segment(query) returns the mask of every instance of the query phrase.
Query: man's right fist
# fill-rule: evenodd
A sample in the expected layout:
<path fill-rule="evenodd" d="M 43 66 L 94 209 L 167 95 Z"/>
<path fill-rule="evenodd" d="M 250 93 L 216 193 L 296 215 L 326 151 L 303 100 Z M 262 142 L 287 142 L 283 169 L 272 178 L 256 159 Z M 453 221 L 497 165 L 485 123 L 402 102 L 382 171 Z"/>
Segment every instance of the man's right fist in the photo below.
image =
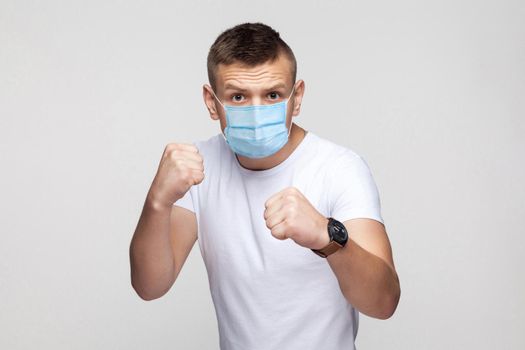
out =
<path fill-rule="evenodd" d="M 203 159 L 199 152 L 197 147 L 192 144 L 176 143 L 170 143 L 165 148 L 155 177 L 151 186 L 149 194 L 154 201 L 164 206 L 170 207 L 188 191 L 191 186 L 196 185 L 202 182 L 204 178 L 204 172 Z"/>

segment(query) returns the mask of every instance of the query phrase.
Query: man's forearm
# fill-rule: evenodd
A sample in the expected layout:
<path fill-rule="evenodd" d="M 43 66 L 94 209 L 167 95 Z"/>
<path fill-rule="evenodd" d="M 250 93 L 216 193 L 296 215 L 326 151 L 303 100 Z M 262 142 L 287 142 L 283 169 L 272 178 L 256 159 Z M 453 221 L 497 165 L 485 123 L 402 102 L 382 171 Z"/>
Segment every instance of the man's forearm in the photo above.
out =
<path fill-rule="evenodd" d="M 143 210 L 130 245 L 131 280 L 133 287 L 142 299 L 148 300 L 155 299 L 165 294 L 169 289 L 173 283 L 175 266 L 169 238 L 171 208 L 166 207 L 157 203 L 148 195 L 143 206 Z"/>
<path fill-rule="evenodd" d="M 328 262 L 338 280 L 342 292 L 346 299 L 361 312 L 374 318 L 385 319 L 389 318 L 394 312 L 397 306 L 400 295 L 400 290 L 399 281 L 396 273 L 385 261 L 365 250 L 352 240 L 350 238 L 345 246 L 327 257 Z"/>

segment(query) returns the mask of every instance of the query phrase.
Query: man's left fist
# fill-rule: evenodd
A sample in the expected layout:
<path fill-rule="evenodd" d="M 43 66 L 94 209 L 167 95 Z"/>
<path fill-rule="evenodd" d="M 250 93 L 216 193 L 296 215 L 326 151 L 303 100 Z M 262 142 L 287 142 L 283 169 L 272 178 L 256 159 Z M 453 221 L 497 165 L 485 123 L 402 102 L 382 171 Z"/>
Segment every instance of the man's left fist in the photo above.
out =
<path fill-rule="evenodd" d="M 327 229 L 328 219 L 318 212 L 297 188 L 293 187 L 289 187 L 270 197 L 265 203 L 264 217 L 266 222 L 266 226 L 271 230 L 271 234 L 276 238 L 282 240 L 290 238 L 303 247 L 313 249 L 320 249 L 326 246 L 330 241 Z"/>

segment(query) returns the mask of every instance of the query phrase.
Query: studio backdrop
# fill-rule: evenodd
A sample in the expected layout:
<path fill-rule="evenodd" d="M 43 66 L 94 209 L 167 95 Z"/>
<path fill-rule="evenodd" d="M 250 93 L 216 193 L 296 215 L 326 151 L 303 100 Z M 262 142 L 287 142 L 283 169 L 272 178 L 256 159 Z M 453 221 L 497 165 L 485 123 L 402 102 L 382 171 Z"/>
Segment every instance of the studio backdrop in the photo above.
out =
<path fill-rule="evenodd" d="M 525 349 L 525 280 L 523 270 L 525 199 L 525 6 L 523 1 L 265 1 L 26 1 L 0 0 L 0 349 L 218 349 L 218 330 L 206 272 L 197 242 L 171 290 L 159 300 L 143 301 L 130 285 L 129 244 L 164 148 L 168 143 L 201 141 L 221 132 L 218 123 L 210 119 L 202 99 L 202 85 L 207 83 L 206 58 L 210 46 L 220 32 L 238 23 L 260 21 L 274 27 L 293 49 L 298 63 L 298 78 L 305 80 L 305 93 L 300 116 L 294 120 L 300 126 L 355 151 L 367 161 L 378 187 L 383 215 L 401 285 L 401 299 L 393 318 L 380 320 L 361 315 L 356 343 L 359 349 Z"/>

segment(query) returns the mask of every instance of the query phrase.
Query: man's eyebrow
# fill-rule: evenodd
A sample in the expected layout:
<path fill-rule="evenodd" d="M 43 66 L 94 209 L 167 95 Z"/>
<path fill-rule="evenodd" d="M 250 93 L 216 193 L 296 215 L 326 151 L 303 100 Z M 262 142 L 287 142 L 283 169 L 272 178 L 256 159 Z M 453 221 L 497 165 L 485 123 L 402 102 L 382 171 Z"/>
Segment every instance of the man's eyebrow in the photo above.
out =
<path fill-rule="evenodd" d="M 268 88 L 265 90 L 272 90 L 282 88 L 286 88 L 286 85 L 283 83 L 278 83 L 274 85 L 272 85 Z"/>
<path fill-rule="evenodd" d="M 247 90 L 245 89 L 230 83 L 226 83 L 224 87 L 225 90 L 229 89 L 232 90 L 243 91 L 243 92 Z"/>
<path fill-rule="evenodd" d="M 245 92 L 248 89 L 243 88 L 232 83 L 226 83 L 224 87 L 225 90 L 233 90 Z M 284 83 L 280 82 L 263 89 L 266 90 L 273 90 L 282 88 L 286 88 L 286 86 Z"/>

